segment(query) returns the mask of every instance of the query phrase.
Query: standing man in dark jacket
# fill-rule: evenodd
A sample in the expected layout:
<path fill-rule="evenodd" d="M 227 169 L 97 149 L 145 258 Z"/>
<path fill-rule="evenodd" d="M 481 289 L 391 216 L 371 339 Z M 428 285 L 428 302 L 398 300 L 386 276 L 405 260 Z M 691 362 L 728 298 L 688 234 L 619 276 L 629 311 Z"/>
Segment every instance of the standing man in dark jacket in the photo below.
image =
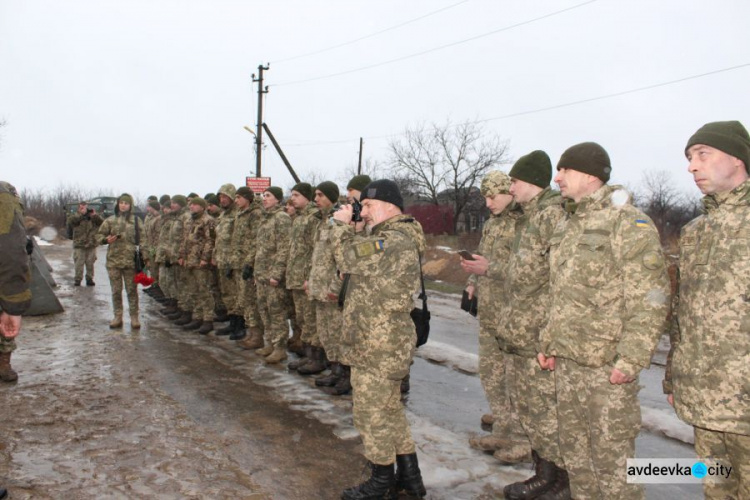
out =
<path fill-rule="evenodd" d="M 96 260 L 96 251 L 98 244 L 96 236 L 98 229 L 102 224 L 103 220 L 93 209 L 89 209 L 86 201 L 80 201 L 78 207 L 77 212 L 68 217 L 67 223 L 72 231 L 72 236 L 74 251 L 73 257 L 75 274 L 74 277 L 74 286 L 80 286 L 84 275 L 84 266 L 85 268 L 86 286 L 94 286 L 94 264 Z"/>

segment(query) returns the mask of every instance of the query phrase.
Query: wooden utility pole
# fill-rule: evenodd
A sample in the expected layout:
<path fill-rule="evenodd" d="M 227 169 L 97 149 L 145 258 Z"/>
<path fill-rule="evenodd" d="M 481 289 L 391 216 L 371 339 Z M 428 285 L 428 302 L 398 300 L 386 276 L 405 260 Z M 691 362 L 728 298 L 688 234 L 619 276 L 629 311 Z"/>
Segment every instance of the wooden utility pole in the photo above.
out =
<path fill-rule="evenodd" d="M 358 167 L 357 174 L 361 176 L 362 169 L 362 165 L 363 145 L 363 139 L 364 138 L 360 137 L 359 156 Z"/>
<path fill-rule="evenodd" d="M 263 71 L 269 69 L 269 64 L 264 67 L 261 63 L 258 68 L 259 73 L 257 80 L 254 73 L 252 76 L 253 82 L 258 82 L 258 108 L 256 128 L 256 177 L 261 177 L 262 140 L 263 108 L 263 94 L 268 93 L 268 87 L 263 88 L 263 80 L 264 82 Z"/>

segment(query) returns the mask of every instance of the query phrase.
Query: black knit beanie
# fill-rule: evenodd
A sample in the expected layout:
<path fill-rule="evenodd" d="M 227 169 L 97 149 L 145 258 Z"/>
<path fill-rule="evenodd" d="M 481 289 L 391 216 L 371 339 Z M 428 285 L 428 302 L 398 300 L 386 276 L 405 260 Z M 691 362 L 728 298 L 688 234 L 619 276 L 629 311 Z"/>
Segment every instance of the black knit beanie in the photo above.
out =
<path fill-rule="evenodd" d="M 240 196 L 252 202 L 254 198 L 254 193 L 249 187 L 243 186 L 236 190 L 236 195 Z"/>
<path fill-rule="evenodd" d="M 519 180 L 544 188 L 548 187 L 552 178 L 552 165 L 549 156 L 543 151 L 539 150 L 535 150 L 517 160 L 508 175 L 512 178 Z"/>
<path fill-rule="evenodd" d="M 283 191 L 280 187 L 276 186 L 270 186 L 263 191 L 265 192 L 269 192 L 276 198 L 280 201 L 283 201 Z"/>
<path fill-rule="evenodd" d="M 609 181 L 612 168 L 609 156 L 602 146 L 594 142 L 585 142 L 570 147 L 561 156 L 557 166 L 557 170 L 565 169 L 576 170 L 597 177 L 605 183 Z"/>
<path fill-rule="evenodd" d="M 338 203 L 339 194 L 339 188 L 337 184 L 331 181 L 324 181 L 317 186 L 316 189 L 319 190 L 334 204 Z"/>
<path fill-rule="evenodd" d="M 688 149 L 697 144 L 703 144 L 718 149 L 727 154 L 735 157 L 743 161 L 747 171 L 750 172 L 750 137 L 747 131 L 740 121 L 736 121 L 709 122 L 703 126 L 689 139 L 685 149 L 686 155 Z"/>
<path fill-rule="evenodd" d="M 308 200 L 312 200 L 314 193 L 312 186 L 308 183 L 304 182 L 300 182 L 293 187 L 291 191 L 296 191 L 302 195 Z"/>
<path fill-rule="evenodd" d="M 382 179 L 369 183 L 362 191 L 360 201 L 363 201 L 367 199 L 378 200 L 390 203 L 396 206 L 402 211 L 404 210 L 404 202 L 397 184 L 393 181 L 388 179 Z"/>

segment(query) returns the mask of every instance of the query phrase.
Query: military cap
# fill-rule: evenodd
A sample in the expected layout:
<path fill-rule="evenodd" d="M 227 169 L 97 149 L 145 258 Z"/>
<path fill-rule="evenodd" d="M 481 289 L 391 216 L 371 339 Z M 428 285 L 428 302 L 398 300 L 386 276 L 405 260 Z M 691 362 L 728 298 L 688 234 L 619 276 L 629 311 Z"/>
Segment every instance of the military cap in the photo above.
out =
<path fill-rule="evenodd" d="M 159 199 L 154 195 L 150 195 L 149 197 L 148 195 L 147 201 L 149 202 L 153 201 L 157 201 Z"/>
<path fill-rule="evenodd" d="M 176 204 L 177 204 L 182 207 L 188 206 L 187 205 L 187 199 L 185 196 L 181 195 L 178 194 L 171 197 L 171 201 Z"/>
<path fill-rule="evenodd" d="M 199 197 L 197 193 L 193 192 L 192 192 L 187 195 L 187 198 L 194 198 Z"/>
<path fill-rule="evenodd" d="M 403 199 L 397 184 L 393 181 L 389 179 L 382 179 L 369 183 L 363 190 L 359 201 L 363 201 L 367 199 L 378 200 L 390 203 L 396 206 L 402 211 L 404 210 L 404 204 Z"/>
<path fill-rule="evenodd" d="M 160 198 L 159 200 L 162 205 L 166 204 L 164 203 L 168 203 L 171 201 L 171 197 L 167 194 L 163 194 Z"/>
<path fill-rule="evenodd" d="M 612 168 L 609 156 L 602 146 L 594 142 L 585 142 L 570 147 L 561 156 L 557 166 L 557 170 L 564 169 L 576 170 L 597 177 L 605 183 L 609 181 Z"/>
<path fill-rule="evenodd" d="M 356 190 L 361 192 L 368 184 L 372 182 L 371 178 L 368 175 L 362 174 L 361 175 L 357 175 L 352 178 L 349 182 L 346 187 L 347 190 L 352 189 Z"/>
<path fill-rule="evenodd" d="M 265 192 L 269 192 L 276 198 L 280 201 L 283 201 L 283 191 L 280 187 L 276 186 L 270 186 L 263 191 Z"/>
<path fill-rule="evenodd" d="M 220 202 L 218 196 L 214 194 L 209 194 L 209 195 L 205 197 L 205 199 L 206 203 L 211 204 L 218 206 L 220 206 Z"/>
<path fill-rule="evenodd" d="M 750 172 L 750 137 L 747 131 L 740 121 L 723 121 L 721 122 L 711 122 L 704 125 L 689 139 L 685 149 L 685 155 L 689 148 L 697 144 L 703 144 L 717 149 L 729 155 L 737 158 L 743 161 L 747 171 Z"/>
<path fill-rule="evenodd" d="M 526 182 L 542 188 L 548 187 L 552 178 L 552 165 L 549 156 L 544 151 L 536 150 L 528 154 L 521 157 L 517 160 L 508 174 L 510 178 Z"/>
<path fill-rule="evenodd" d="M 503 172 L 498 170 L 494 170 L 486 174 L 481 183 L 480 190 L 483 197 L 491 197 L 500 194 L 509 194 L 511 180 L 509 176 Z"/>
<path fill-rule="evenodd" d="M 122 201 L 129 203 L 132 207 L 133 203 L 133 198 L 130 194 L 126 193 L 122 193 L 124 194 L 121 194 L 117 201 L 118 204 Z"/>
<path fill-rule="evenodd" d="M 314 193 L 312 186 L 308 183 L 304 182 L 301 182 L 292 187 L 292 191 L 296 191 L 302 195 L 308 200 L 312 200 Z"/>
<path fill-rule="evenodd" d="M 149 201 L 148 206 L 157 211 L 161 209 L 161 206 L 158 201 L 154 200 L 150 200 L 152 201 Z"/>
<path fill-rule="evenodd" d="M 254 195 L 253 191 L 249 187 L 243 186 L 236 190 L 236 196 L 240 196 L 248 200 L 249 201 L 253 201 Z"/>
<path fill-rule="evenodd" d="M 237 190 L 234 185 L 230 183 L 226 183 L 221 186 L 218 191 L 217 194 L 223 194 L 227 196 L 232 199 L 234 199 L 235 195 L 237 194 Z"/>
<path fill-rule="evenodd" d="M 207 206 L 206 200 L 198 196 L 195 197 L 190 200 L 190 204 L 198 205 L 205 209 Z"/>
<path fill-rule="evenodd" d="M 324 181 L 315 188 L 320 191 L 334 204 L 338 202 L 339 194 L 339 188 L 337 184 L 331 181 Z"/>

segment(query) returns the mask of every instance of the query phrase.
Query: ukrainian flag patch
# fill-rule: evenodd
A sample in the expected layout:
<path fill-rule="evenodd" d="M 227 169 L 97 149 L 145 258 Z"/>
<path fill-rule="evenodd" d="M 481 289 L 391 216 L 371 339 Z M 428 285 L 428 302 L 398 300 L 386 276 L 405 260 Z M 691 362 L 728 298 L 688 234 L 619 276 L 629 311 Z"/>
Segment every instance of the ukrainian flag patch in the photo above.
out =
<path fill-rule="evenodd" d="M 374 254 L 379 253 L 384 251 L 384 240 L 376 240 L 357 244 L 354 248 L 355 254 L 357 258 L 367 257 Z"/>
<path fill-rule="evenodd" d="M 649 227 L 649 222 L 646 220 L 640 219 L 636 219 L 635 222 L 636 227 L 645 228 Z"/>

